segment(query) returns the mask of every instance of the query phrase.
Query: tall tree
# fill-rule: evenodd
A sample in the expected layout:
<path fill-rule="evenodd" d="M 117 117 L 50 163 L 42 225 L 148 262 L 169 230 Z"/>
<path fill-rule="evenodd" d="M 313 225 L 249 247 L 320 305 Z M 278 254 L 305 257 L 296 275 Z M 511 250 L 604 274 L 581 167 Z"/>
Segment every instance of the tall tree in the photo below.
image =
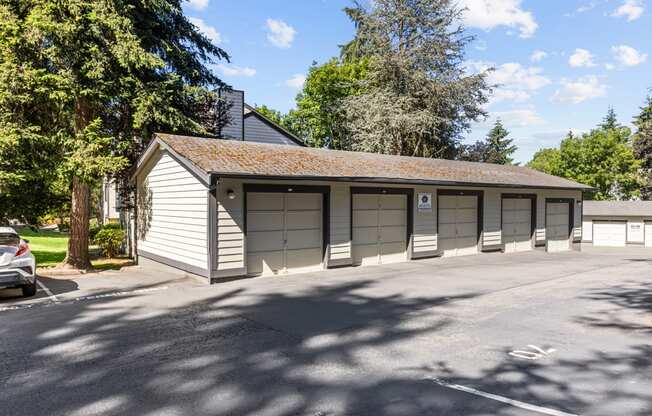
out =
<path fill-rule="evenodd" d="M 616 129 L 622 127 L 618 122 L 617 117 L 617 116 L 613 107 L 609 107 L 608 111 L 601 124 L 600 123 L 600 127 L 604 130 Z"/>
<path fill-rule="evenodd" d="M 355 41 L 344 48 L 345 59 L 362 58 L 369 59 L 368 75 L 361 82 L 361 92 L 344 99 L 342 107 L 346 116 L 347 140 L 344 146 L 357 150 L 404 155 L 452 158 L 462 133 L 468 130 L 471 121 L 485 115 L 482 105 L 486 103 L 490 88 L 486 81 L 486 73 L 468 75 L 463 66 L 465 47 L 473 40 L 459 24 L 461 13 L 452 0 L 377 0 L 367 8 L 359 4 L 347 11 L 356 24 Z"/>
<path fill-rule="evenodd" d="M 641 167 L 645 183 L 642 188 L 641 193 L 642 198 L 648 200 L 652 200 L 652 94 L 646 98 L 646 101 L 639 115 L 635 117 L 634 124 L 637 128 L 634 138 L 634 148 L 635 156 L 641 160 Z"/>
<path fill-rule="evenodd" d="M 332 149 L 349 150 L 348 133 L 345 121 L 345 113 L 343 109 L 343 100 L 347 98 L 360 93 L 362 89 L 361 81 L 366 78 L 370 61 L 364 58 L 351 59 L 344 61 L 334 58 L 321 65 L 313 64 L 309 70 L 302 90 L 296 97 L 297 108 L 289 113 L 285 121 L 291 131 L 301 136 L 308 145 L 315 147 L 324 147 Z"/>
<path fill-rule="evenodd" d="M 513 145 L 513 139 L 506 138 L 510 133 L 504 127 L 501 120 L 497 119 L 493 127 L 488 133 L 484 141 L 478 141 L 471 145 L 460 145 L 458 159 L 468 161 L 481 162 L 499 164 L 513 164 L 513 160 L 510 156 L 518 149 L 516 145 Z"/>
<path fill-rule="evenodd" d="M 228 55 L 211 43 L 183 14 L 180 0 L 164 0 L 149 2 L 133 0 L 69 0 L 65 2 L 6 0 L 0 6 L 0 80 L 0 96 L 0 138 L 10 131 L 25 141 L 31 140 L 30 135 L 37 135 L 39 141 L 55 139 L 61 157 L 60 172 L 69 181 L 71 192 L 71 227 L 66 266 L 84 269 L 90 268 L 88 252 L 88 230 L 91 187 L 104 175 L 127 170 L 138 154 L 153 131 L 206 132 L 196 119 L 196 113 L 205 102 L 206 88 L 223 84 L 205 65 Z M 15 93 L 19 98 L 34 94 L 38 100 L 12 99 Z"/>
<path fill-rule="evenodd" d="M 544 149 L 536 153 L 532 160 L 528 163 L 528 167 L 573 180 L 595 187 L 598 190 L 588 193 L 588 199 L 605 200 L 613 199 L 626 200 L 639 196 L 640 179 L 638 171 L 640 164 L 634 155 L 630 140 L 631 131 L 626 128 L 606 128 L 600 127 L 579 137 L 574 136 L 571 132 L 561 143 L 559 149 Z"/>

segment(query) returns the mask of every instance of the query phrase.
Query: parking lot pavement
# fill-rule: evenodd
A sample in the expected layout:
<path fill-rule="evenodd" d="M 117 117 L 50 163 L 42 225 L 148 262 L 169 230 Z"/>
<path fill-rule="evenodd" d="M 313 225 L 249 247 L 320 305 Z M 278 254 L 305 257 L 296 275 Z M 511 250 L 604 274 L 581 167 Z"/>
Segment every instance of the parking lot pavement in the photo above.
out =
<path fill-rule="evenodd" d="M 301 275 L 239 280 L 208 287 L 169 283 L 151 286 L 166 289 L 76 300 L 74 296 L 52 306 L 0 312 L 0 402 L 4 413 L 15 415 L 166 414 L 255 415 L 614 415 L 652 415 L 652 258 L 646 250 L 597 250 L 551 254 L 538 252 L 426 260 L 375 267 L 339 269 Z M 125 279 L 139 279 L 137 270 Z"/>

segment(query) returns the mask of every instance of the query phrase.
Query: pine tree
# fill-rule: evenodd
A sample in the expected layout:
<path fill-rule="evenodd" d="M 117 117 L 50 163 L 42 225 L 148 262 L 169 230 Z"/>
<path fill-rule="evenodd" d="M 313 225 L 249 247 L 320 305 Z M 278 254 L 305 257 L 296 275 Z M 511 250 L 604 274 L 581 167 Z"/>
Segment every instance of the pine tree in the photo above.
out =
<path fill-rule="evenodd" d="M 489 132 L 486 139 L 490 153 L 487 158 L 486 161 L 490 163 L 503 164 L 513 164 L 513 160 L 510 156 L 519 148 L 513 144 L 513 139 L 508 139 L 507 137 L 510 133 L 504 127 L 501 120 L 497 119 L 493 127 Z"/>
<path fill-rule="evenodd" d="M 635 155 L 641 162 L 642 171 L 645 181 L 641 194 L 642 198 L 648 200 L 652 200 L 652 95 L 647 97 L 646 102 L 643 106 L 639 115 L 635 117 L 634 124 L 637 130 L 634 136 L 634 142 L 633 144 Z"/>
<path fill-rule="evenodd" d="M 617 116 L 613 107 L 609 107 L 608 111 L 602 122 L 602 123 L 598 126 L 604 130 L 611 130 L 616 129 L 621 127 L 617 120 Z"/>
<path fill-rule="evenodd" d="M 50 157 L 60 159 L 58 172 L 68 183 L 72 193 L 70 237 L 65 265 L 81 269 L 89 268 L 88 240 L 91 188 L 105 175 L 117 172 L 126 172 L 154 131 L 205 132 L 196 119 L 209 87 L 220 87 L 222 83 L 205 64 L 229 57 L 225 52 L 211 43 L 183 14 L 180 0 L 163 0 L 148 2 L 133 0 L 69 0 L 62 2 L 47 0 L 5 0 L 0 5 L 0 140 L 22 142 L 55 140 L 57 150 Z M 0 159 L 0 181 L 21 180 L 3 168 L 6 162 Z"/>

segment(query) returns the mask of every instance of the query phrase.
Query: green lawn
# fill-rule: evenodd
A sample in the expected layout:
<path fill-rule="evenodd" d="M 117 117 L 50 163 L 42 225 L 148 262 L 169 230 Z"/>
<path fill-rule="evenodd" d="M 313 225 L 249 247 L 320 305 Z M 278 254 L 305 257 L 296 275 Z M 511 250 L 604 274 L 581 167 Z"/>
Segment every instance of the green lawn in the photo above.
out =
<path fill-rule="evenodd" d="M 28 228 L 21 228 L 16 230 L 21 237 L 29 240 L 30 248 L 36 259 L 37 267 L 53 267 L 60 263 L 64 260 L 66 253 L 68 241 L 68 234 L 55 231 L 47 231 L 41 230 L 36 232 Z M 119 269 L 123 266 L 131 264 L 130 259 L 121 258 L 111 259 L 101 258 L 92 260 L 93 267 L 98 270 L 114 270 Z M 90 250 L 97 251 L 97 246 L 91 246 Z"/>
<path fill-rule="evenodd" d="M 36 258 L 37 267 L 53 267 L 64 260 L 66 253 L 68 241 L 68 234 L 54 231 L 40 231 L 36 232 L 26 228 L 22 228 L 17 230 L 21 237 L 29 240 L 29 244 L 32 252 Z"/>

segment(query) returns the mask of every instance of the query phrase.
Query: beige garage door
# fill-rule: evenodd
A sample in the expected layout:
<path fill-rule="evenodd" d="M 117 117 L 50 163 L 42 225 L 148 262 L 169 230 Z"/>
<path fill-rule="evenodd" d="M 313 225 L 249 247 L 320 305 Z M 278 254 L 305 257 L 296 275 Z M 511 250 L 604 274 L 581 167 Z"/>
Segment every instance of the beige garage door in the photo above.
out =
<path fill-rule="evenodd" d="M 353 261 L 354 265 L 384 264 L 403 261 L 407 260 L 406 248 L 407 222 L 407 195 L 352 194 L 352 205 Z"/>
<path fill-rule="evenodd" d="M 322 255 L 322 195 L 303 193 L 247 193 L 247 233 L 246 237 L 247 251 L 247 274 L 275 274 L 317 270 L 321 269 L 323 260 Z"/>
<path fill-rule="evenodd" d="M 441 195 L 438 200 L 439 204 L 438 209 L 439 217 L 438 246 L 445 257 L 477 254 L 478 250 L 478 225 L 477 221 L 478 207 L 478 196 L 456 195 Z"/>
<path fill-rule="evenodd" d="M 552 252 L 570 250 L 569 220 L 569 203 L 546 203 L 546 243 L 547 251 Z"/>
<path fill-rule="evenodd" d="M 532 200 L 524 198 L 502 198 L 502 239 L 505 246 L 505 252 L 512 252 L 527 251 L 532 249 L 532 243 L 531 232 Z"/>

